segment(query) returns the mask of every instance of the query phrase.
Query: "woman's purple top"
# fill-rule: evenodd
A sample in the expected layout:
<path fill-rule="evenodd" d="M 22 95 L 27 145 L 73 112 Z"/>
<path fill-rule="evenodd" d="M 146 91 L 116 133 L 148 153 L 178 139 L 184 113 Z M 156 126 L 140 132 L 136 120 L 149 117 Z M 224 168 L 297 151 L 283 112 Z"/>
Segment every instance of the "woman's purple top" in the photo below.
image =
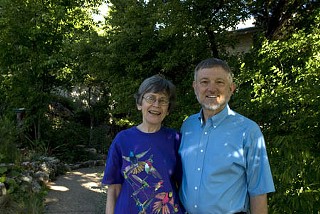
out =
<path fill-rule="evenodd" d="M 178 153 L 180 142 L 180 134 L 174 130 L 163 127 L 158 131 L 154 133 L 146 133 L 142 132 L 135 127 L 133 127 L 118 133 L 110 147 L 103 179 L 102 183 L 107 185 L 114 184 L 121 184 L 122 186 L 120 194 L 116 202 L 115 214 L 131 214 L 156 213 L 154 214 L 184 213 L 180 204 L 177 186 L 181 181 L 181 162 Z"/>

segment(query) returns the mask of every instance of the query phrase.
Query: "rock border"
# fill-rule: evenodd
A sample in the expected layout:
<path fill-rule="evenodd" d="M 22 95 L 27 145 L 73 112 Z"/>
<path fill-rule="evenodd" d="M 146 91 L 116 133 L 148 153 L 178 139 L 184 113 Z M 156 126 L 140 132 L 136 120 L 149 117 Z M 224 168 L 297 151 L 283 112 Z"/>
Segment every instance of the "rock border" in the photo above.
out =
<path fill-rule="evenodd" d="M 28 189 L 35 193 L 39 193 L 44 185 L 45 186 L 48 187 L 48 182 L 56 180 L 57 176 L 62 175 L 68 172 L 81 168 L 85 168 L 97 166 L 102 166 L 105 164 L 105 160 L 90 160 L 78 163 L 72 164 L 68 164 L 61 162 L 58 158 L 54 157 L 41 157 L 34 161 L 28 161 L 22 162 L 20 166 L 22 169 L 19 175 L 7 176 L 6 175 L 5 182 L 0 182 L 0 207 L 4 205 L 6 197 L 8 193 L 8 189 L 13 178 L 15 184 L 19 184 L 19 188 Z M 2 168 L 8 171 L 18 169 L 15 164 L 0 164 L 0 168 Z"/>

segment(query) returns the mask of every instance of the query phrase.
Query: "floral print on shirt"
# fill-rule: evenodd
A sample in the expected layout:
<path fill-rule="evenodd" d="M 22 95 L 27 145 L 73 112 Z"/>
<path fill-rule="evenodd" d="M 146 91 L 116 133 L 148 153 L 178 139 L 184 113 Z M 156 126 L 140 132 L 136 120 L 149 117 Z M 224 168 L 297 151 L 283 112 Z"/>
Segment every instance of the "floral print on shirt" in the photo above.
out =
<path fill-rule="evenodd" d="M 122 156 L 123 160 L 125 160 L 128 164 L 123 171 L 124 177 L 130 185 L 133 190 L 131 197 L 135 202 L 139 212 L 139 214 L 145 214 L 149 206 L 152 206 L 152 213 L 157 214 L 168 214 L 178 212 L 178 205 L 174 203 L 173 191 L 165 192 L 167 191 L 162 191 L 163 183 L 162 177 L 156 168 L 154 164 L 153 155 L 149 153 L 150 149 L 136 154 L 131 150 L 128 156 Z M 145 201 L 140 201 L 143 197 Z"/>

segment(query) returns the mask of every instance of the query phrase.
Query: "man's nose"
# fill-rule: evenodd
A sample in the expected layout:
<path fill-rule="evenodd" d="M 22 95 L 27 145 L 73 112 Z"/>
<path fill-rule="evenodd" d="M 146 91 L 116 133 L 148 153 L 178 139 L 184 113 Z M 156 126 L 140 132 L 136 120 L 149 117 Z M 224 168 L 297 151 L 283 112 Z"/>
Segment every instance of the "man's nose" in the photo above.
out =
<path fill-rule="evenodd" d="M 217 84 L 213 82 L 210 82 L 207 87 L 208 90 L 211 91 L 215 91 L 217 88 Z"/>

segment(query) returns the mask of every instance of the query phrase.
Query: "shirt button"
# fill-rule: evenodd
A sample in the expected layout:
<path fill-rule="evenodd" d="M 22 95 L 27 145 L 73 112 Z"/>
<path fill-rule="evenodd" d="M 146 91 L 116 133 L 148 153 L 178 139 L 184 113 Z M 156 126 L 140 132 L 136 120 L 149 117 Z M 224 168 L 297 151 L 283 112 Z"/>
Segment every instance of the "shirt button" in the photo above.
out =
<path fill-rule="evenodd" d="M 200 168 L 197 168 L 198 171 L 200 171 Z"/>
<path fill-rule="evenodd" d="M 194 208 L 197 208 L 197 205 L 194 205 Z"/>
<path fill-rule="evenodd" d="M 202 149 L 199 151 L 202 153 L 205 151 Z"/>
<path fill-rule="evenodd" d="M 197 187 L 193 188 L 196 190 L 199 188 Z"/>
<path fill-rule="evenodd" d="M 206 135 L 207 135 L 207 132 L 203 133 Z"/>

